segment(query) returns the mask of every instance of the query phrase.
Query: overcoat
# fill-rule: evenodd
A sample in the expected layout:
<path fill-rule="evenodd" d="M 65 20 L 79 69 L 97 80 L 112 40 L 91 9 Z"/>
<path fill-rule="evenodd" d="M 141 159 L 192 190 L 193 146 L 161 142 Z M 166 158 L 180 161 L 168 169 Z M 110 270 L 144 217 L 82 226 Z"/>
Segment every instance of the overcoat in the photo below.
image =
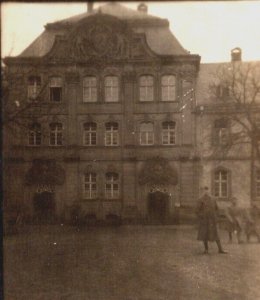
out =
<path fill-rule="evenodd" d="M 198 235 L 197 239 L 203 241 L 215 241 L 220 238 L 218 237 L 217 224 L 217 215 L 218 209 L 216 201 L 206 193 L 198 200 L 197 209 L 197 214 L 199 223 L 198 230 Z"/>

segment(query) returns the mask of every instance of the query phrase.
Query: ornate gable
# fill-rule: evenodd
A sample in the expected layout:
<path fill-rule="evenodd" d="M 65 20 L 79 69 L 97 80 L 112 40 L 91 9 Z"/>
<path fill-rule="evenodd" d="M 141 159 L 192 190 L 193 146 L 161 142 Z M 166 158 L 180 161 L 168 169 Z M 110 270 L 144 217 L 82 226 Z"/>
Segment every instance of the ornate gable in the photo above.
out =
<path fill-rule="evenodd" d="M 83 20 L 76 26 L 72 29 L 66 37 L 57 36 L 54 44 L 50 52 L 46 56 L 47 59 L 54 60 L 65 59 L 67 60 L 88 62 L 93 60 L 102 59 L 112 60 L 135 59 L 144 59 L 148 57 L 157 57 L 148 46 L 144 34 L 137 34 L 130 30 L 125 22 L 113 17 L 107 15 L 99 14 L 97 15 L 91 16 Z"/>

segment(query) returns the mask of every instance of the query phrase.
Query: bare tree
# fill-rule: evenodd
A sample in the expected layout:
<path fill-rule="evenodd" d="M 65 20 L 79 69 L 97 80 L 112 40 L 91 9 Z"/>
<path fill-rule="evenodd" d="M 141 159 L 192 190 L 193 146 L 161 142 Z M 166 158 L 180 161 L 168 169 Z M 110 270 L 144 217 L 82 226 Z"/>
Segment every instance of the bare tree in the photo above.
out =
<path fill-rule="evenodd" d="M 221 161 L 233 157 L 243 157 L 249 159 L 251 166 L 252 199 L 253 197 L 253 181 L 256 164 L 260 163 L 260 62 L 251 62 L 231 61 L 233 62 L 220 64 L 211 75 L 211 80 L 209 86 L 209 92 L 211 103 L 200 112 L 202 118 L 200 127 L 201 132 L 200 137 L 201 141 L 200 148 L 200 155 L 202 159 L 212 158 L 217 161 Z"/>
<path fill-rule="evenodd" d="M 215 82 L 211 83 L 210 90 L 213 96 L 222 102 L 224 108 L 225 118 L 229 124 L 231 130 L 224 139 L 224 141 L 220 146 L 226 155 L 233 150 L 235 145 L 250 145 L 251 151 L 251 159 L 256 159 L 260 161 L 260 150 L 259 146 L 260 132 L 260 63 L 254 62 L 246 62 L 236 61 L 228 64 L 224 64 L 220 66 L 215 75 Z M 237 149 L 241 149 L 238 146 Z"/>

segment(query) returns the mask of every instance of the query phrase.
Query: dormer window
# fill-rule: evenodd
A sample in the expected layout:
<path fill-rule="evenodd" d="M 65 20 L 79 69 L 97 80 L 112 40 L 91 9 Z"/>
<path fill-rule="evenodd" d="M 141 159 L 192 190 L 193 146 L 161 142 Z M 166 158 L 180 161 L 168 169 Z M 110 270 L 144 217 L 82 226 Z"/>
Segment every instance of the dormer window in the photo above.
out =
<path fill-rule="evenodd" d="M 216 94 L 219 99 L 225 99 L 230 96 L 230 93 L 229 86 L 228 86 L 224 84 L 223 85 L 219 84 L 218 86 L 217 84 L 216 90 Z"/>
<path fill-rule="evenodd" d="M 214 129 L 213 144 L 223 146 L 227 145 L 229 143 L 230 133 L 230 128 L 228 120 L 224 119 L 219 119 L 214 121 Z"/>
<path fill-rule="evenodd" d="M 52 77 L 50 80 L 50 100 L 51 102 L 55 102 L 57 103 L 62 101 L 62 78 L 60 77 Z"/>
<path fill-rule="evenodd" d="M 30 76 L 28 79 L 28 99 L 31 100 L 35 100 L 39 94 L 41 87 L 41 77 L 39 76 Z"/>

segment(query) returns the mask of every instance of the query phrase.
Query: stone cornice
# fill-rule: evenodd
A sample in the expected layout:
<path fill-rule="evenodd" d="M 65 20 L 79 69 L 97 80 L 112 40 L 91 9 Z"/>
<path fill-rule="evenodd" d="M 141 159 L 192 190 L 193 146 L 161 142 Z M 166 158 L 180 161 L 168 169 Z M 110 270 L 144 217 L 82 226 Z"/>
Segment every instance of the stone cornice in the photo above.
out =
<path fill-rule="evenodd" d="M 245 109 L 242 108 L 244 107 L 239 107 L 234 103 L 222 103 L 220 104 L 205 104 L 197 105 L 197 106 L 193 112 L 193 113 L 201 115 L 209 114 L 241 114 L 245 113 Z M 260 113 L 260 104 L 256 104 L 250 107 L 250 111 L 253 113 Z"/>
<path fill-rule="evenodd" d="M 133 59 L 135 58 L 128 59 L 124 59 L 118 60 L 114 62 L 102 60 L 91 60 L 87 62 L 85 61 L 80 61 L 80 60 L 76 62 L 78 65 L 91 66 L 89 67 L 100 65 L 100 64 L 105 65 L 121 64 L 123 65 L 127 63 L 132 64 L 148 63 L 155 62 L 160 63 L 164 65 L 174 63 L 186 63 L 195 65 L 196 71 L 199 72 L 200 62 L 200 55 L 158 55 L 155 57 L 148 57 L 141 59 Z M 18 56 L 14 57 L 5 57 L 3 60 L 6 65 L 25 65 L 45 66 L 43 67 L 52 66 L 62 66 L 62 65 L 66 66 L 75 65 L 75 62 L 73 59 L 59 60 L 55 60 L 49 61 L 45 56 L 41 57 L 21 57 Z"/>

